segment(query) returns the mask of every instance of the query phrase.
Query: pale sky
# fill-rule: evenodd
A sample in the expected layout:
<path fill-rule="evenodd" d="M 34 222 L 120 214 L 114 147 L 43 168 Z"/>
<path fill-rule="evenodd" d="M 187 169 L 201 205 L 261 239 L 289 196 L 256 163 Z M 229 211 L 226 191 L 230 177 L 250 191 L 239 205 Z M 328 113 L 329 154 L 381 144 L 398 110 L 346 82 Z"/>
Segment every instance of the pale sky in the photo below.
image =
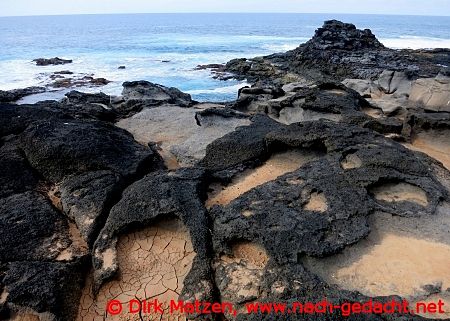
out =
<path fill-rule="evenodd" d="M 307 13 L 355 13 L 378 14 L 425 15 L 450 15 L 450 0 L 195 0 L 191 1 L 185 0 L 0 0 L 0 16 L 33 15 L 76 14 L 142 13 L 189 12 L 284 12 Z"/>

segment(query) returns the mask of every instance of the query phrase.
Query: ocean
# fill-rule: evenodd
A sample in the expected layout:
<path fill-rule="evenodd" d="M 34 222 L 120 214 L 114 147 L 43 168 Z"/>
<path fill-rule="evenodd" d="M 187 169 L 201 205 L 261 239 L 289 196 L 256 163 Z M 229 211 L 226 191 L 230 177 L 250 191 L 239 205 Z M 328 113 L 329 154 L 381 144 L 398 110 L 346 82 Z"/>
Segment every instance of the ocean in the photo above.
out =
<path fill-rule="evenodd" d="M 113 95 L 120 95 L 123 81 L 142 79 L 168 86 L 176 87 L 191 94 L 194 99 L 201 101 L 225 101 L 235 99 L 239 88 L 247 84 L 243 81 L 230 80 L 222 81 L 213 79 L 208 70 L 194 70 L 198 64 L 224 63 L 233 58 L 258 56 L 290 50 L 311 38 L 315 30 L 322 25 L 324 20 L 335 19 L 353 23 L 359 28 L 370 28 L 385 46 L 396 48 L 450 48 L 450 17 L 374 15 L 308 14 L 126 14 L 120 15 L 91 15 L 12 17 L 0 17 L 0 90 L 48 85 L 52 72 L 66 70 L 78 73 L 92 74 L 113 81 L 104 87 L 82 87 L 77 90 L 88 92 L 103 92 Z M 56 56 L 75 60 L 71 65 L 38 67 L 30 61 L 36 58 Z M 39 100 L 61 98 L 67 90 L 58 90 L 30 97 L 22 101 L 27 103 Z M 117 69 L 123 65 L 127 69 Z"/>

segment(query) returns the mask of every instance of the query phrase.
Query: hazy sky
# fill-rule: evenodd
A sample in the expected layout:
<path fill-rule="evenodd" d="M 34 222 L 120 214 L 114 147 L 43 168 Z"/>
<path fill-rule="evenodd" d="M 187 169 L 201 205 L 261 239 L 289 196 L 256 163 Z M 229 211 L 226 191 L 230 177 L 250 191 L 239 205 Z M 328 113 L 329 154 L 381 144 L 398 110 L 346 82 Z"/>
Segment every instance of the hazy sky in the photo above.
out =
<path fill-rule="evenodd" d="M 450 0 L 194 0 L 190 1 L 186 0 L 0 0 L 0 16 L 27 15 L 71 14 L 126 13 L 175 12 L 290 12 L 313 13 L 357 13 L 390 14 L 433 15 L 450 15 Z"/>

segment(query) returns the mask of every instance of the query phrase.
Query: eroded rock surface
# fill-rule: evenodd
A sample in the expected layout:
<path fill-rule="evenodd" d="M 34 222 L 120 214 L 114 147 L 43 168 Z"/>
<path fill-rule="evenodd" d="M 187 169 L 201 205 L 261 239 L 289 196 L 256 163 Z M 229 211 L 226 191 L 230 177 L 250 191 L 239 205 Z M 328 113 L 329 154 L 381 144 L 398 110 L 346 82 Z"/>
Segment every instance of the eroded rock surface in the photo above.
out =
<path fill-rule="evenodd" d="M 173 320 L 184 317 L 180 315 L 169 314 L 170 300 L 178 301 L 183 289 L 185 277 L 191 269 L 195 255 L 188 229 L 178 220 L 172 219 L 155 223 L 150 227 L 122 235 L 117 244 L 117 263 L 121 272 L 119 278 L 104 284 L 95 296 L 93 293 L 92 280 L 88 280 L 81 298 L 78 314 L 77 321 L 116 320 L 141 320 L 139 314 L 132 315 L 125 312 L 121 315 L 115 316 L 108 316 L 106 310 L 107 301 L 114 299 L 118 300 L 126 306 L 131 301 L 136 299 L 141 301 L 158 299 L 163 305 L 165 313 L 158 320 Z"/>
<path fill-rule="evenodd" d="M 209 315 L 195 313 L 158 316 L 160 320 L 232 320 L 253 321 L 286 319 L 286 315 L 246 314 L 246 302 L 319 302 L 326 298 L 336 305 L 356 302 L 402 300 L 450 303 L 450 193 L 449 150 L 450 116 L 446 103 L 448 73 L 442 66 L 450 63 L 449 50 L 396 51 L 384 47 L 370 31 L 337 21 L 327 21 L 309 42 L 290 52 L 252 59 L 237 59 L 215 67 L 216 77 L 230 77 L 229 72 L 254 84 L 240 90 L 237 101 L 227 104 L 196 103 L 185 92 L 144 81 L 125 83 L 122 97 L 71 92 L 60 102 L 43 102 L 33 105 L 0 105 L 0 320 L 67 321 L 94 320 L 144 320 L 145 315 L 123 313 L 114 317 L 105 313 L 107 300 L 158 299 L 167 305 L 170 300 L 233 302 L 235 311 Z M 441 314 L 357 314 L 347 318 L 354 320 L 419 320 L 449 317 L 449 309 Z M 292 314 L 288 320 L 316 320 L 318 315 Z M 340 311 L 324 316 L 327 320 L 343 320 Z M 56 81 L 68 72 L 54 74 Z"/>
<path fill-rule="evenodd" d="M 147 144 L 150 142 L 155 142 L 168 167 L 172 168 L 176 168 L 180 166 L 191 166 L 201 160 L 205 155 L 207 145 L 217 139 L 234 130 L 236 127 L 249 125 L 251 121 L 241 115 L 223 115 L 219 113 L 210 112 L 198 118 L 196 117 L 197 113 L 202 110 L 191 108 L 183 108 L 176 106 L 165 105 L 164 106 L 146 109 L 130 118 L 122 120 L 118 123 L 119 127 L 123 128 L 132 133 L 135 139 L 143 144 Z"/>

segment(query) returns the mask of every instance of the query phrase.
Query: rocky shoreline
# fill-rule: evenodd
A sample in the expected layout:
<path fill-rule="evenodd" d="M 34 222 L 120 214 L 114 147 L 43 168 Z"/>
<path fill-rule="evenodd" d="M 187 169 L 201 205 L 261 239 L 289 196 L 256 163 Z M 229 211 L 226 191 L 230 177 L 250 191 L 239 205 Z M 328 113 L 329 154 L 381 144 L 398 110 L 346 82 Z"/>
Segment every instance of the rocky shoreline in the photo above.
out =
<path fill-rule="evenodd" d="M 30 106 L 10 103 L 46 88 L 31 88 L 0 93 L 0 320 L 142 320 L 141 315 L 106 315 L 106 301 L 116 299 L 125 302 L 136 299 L 230 302 L 237 308 L 237 314 L 213 314 L 163 315 L 161 320 L 280 320 L 287 316 L 244 314 L 246 302 L 320 302 L 325 298 L 334 303 L 400 300 L 446 302 L 445 314 L 356 314 L 350 320 L 421 320 L 450 318 L 450 72 L 450 50 L 392 50 L 384 47 L 370 30 L 357 30 L 354 25 L 333 20 L 325 22 L 310 41 L 289 52 L 251 59 L 235 59 L 224 65 L 198 66 L 213 70 L 216 77 L 246 79 L 254 85 L 240 89 L 237 101 L 220 104 L 195 102 L 186 92 L 145 81 L 124 82 L 121 97 L 70 91 L 62 101 L 43 101 Z M 290 314 L 288 320 L 342 320 L 342 312 L 325 315 Z M 64 59 L 37 60 L 37 63 L 70 63 Z"/>

